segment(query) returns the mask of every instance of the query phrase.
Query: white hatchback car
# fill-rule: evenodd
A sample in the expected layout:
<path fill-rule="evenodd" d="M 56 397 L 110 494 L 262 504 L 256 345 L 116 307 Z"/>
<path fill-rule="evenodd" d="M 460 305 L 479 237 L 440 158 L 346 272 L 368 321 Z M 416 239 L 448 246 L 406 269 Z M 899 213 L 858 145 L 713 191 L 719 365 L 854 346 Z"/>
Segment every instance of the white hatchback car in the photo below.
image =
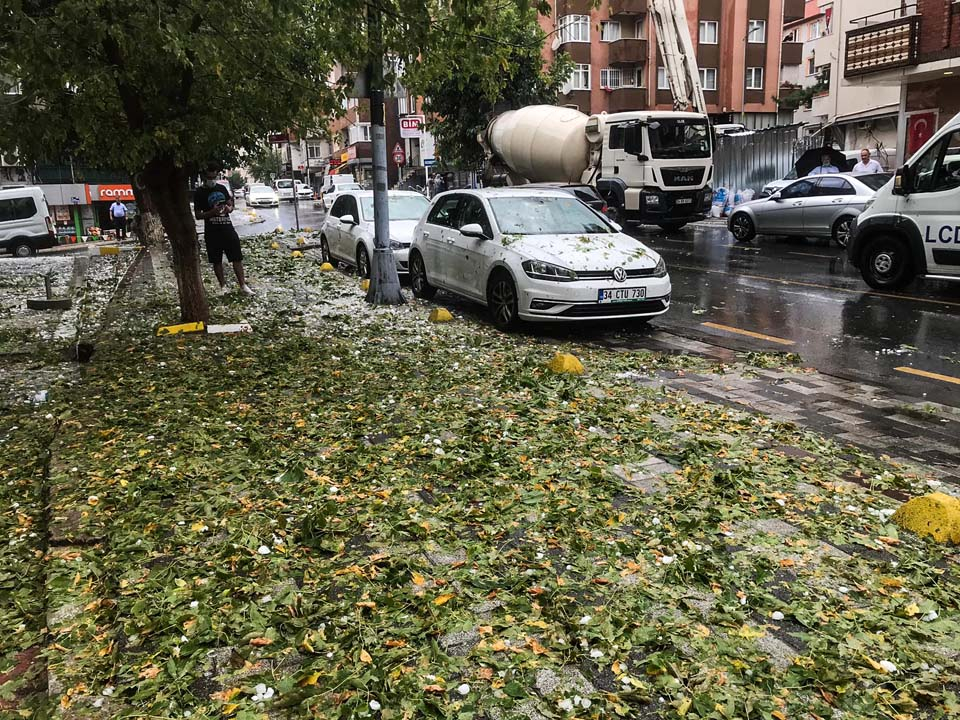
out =
<path fill-rule="evenodd" d="M 261 184 L 255 184 L 250 187 L 246 197 L 246 202 L 249 207 L 275 207 L 279 206 L 279 198 L 275 190 L 268 186 Z"/>
<path fill-rule="evenodd" d="M 340 191 L 321 227 L 321 252 L 325 263 L 337 260 L 356 266 L 360 277 L 369 277 L 370 262 L 374 249 L 374 225 L 373 192 L 361 190 Z M 405 274 L 408 270 L 408 255 L 414 229 L 429 205 L 429 201 L 422 195 L 416 192 L 388 191 L 390 242 L 397 265 L 398 273 Z"/>
<path fill-rule="evenodd" d="M 542 189 L 505 188 L 501 189 L 452 191 L 438 195 L 416 230 L 410 252 L 410 279 L 415 296 L 429 300 L 439 287 L 486 305 L 497 328 L 508 329 L 520 321 L 566 321 L 623 318 L 645 319 L 664 313 L 670 306 L 671 284 L 663 259 L 636 239 L 621 233 L 621 228 L 565 192 Z"/>

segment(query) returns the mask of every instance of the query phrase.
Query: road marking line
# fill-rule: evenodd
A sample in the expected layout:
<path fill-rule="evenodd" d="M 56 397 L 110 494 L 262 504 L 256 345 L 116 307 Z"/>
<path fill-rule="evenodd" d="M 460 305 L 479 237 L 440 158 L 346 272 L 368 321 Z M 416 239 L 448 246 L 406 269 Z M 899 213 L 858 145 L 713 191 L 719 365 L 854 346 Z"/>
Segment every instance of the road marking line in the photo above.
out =
<path fill-rule="evenodd" d="M 793 252 L 791 251 L 787 254 L 802 256 L 822 258 L 830 259 L 834 259 L 840 256 L 827 255 L 811 253 L 799 252 Z"/>
<path fill-rule="evenodd" d="M 722 331 L 742 335 L 783 345 L 795 345 L 794 341 L 764 334 L 715 323 L 711 322 L 703 322 L 703 326 Z"/>
<path fill-rule="evenodd" d="M 960 385 L 960 378 L 955 377 L 931 372 L 904 366 L 894 368 L 896 371 L 945 382 Z"/>
<path fill-rule="evenodd" d="M 960 307 L 960 302 L 947 301 L 900 294 L 887 293 L 870 290 L 858 290 L 808 282 L 796 281 L 742 273 L 736 273 L 700 267 L 669 264 L 668 269 L 675 268 L 706 273 L 730 275 L 734 276 L 788 285 L 794 285 L 860 295 L 867 295 L 919 302 L 956 307 Z"/>

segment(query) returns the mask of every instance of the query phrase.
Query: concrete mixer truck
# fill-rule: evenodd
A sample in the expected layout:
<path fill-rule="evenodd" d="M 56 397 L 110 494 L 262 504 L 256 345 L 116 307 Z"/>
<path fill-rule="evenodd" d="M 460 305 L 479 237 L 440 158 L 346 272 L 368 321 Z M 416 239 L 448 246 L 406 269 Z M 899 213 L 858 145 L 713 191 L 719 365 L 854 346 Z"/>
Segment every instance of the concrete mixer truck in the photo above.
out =
<path fill-rule="evenodd" d="M 509 183 L 584 183 L 593 185 L 607 203 L 612 215 L 621 221 L 658 225 L 670 231 L 706 216 L 712 203 L 712 135 L 684 7 L 679 0 L 649 0 L 648 9 L 655 26 L 658 46 L 674 102 L 674 111 L 632 111 L 588 116 L 576 109 L 543 105 L 525 107 L 495 116 L 479 138 L 488 158 L 488 174 L 505 175 Z"/>

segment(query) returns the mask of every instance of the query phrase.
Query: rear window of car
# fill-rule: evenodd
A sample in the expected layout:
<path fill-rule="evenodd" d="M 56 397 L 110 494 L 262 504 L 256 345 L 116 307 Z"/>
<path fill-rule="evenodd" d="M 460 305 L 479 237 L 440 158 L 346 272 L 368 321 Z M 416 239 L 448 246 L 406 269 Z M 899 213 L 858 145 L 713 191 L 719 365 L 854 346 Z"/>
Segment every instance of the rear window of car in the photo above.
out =
<path fill-rule="evenodd" d="M 33 217 L 37 212 L 37 207 L 33 197 L 22 197 L 20 198 L 12 198 L 0 200 L 0 222 L 11 221 L 26 219 Z"/>
<path fill-rule="evenodd" d="M 872 190 L 878 190 L 884 186 L 894 175 L 891 173 L 876 173 L 878 174 L 862 175 L 856 176 L 857 180 L 861 182 Z"/>

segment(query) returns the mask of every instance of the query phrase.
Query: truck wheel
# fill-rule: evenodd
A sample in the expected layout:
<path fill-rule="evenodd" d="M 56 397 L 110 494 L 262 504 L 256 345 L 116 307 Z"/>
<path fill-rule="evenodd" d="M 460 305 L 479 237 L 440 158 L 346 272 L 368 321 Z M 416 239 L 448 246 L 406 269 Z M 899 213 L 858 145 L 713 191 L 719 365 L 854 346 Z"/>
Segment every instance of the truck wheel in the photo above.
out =
<path fill-rule="evenodd" d="M 881 235 L 868 240 L 863 250 L 861 265 L 863 278 L 870 287 L 880 290 L 895 290 L 903 288 L 913 280 L 915 275 L 908 249 L 904 242 L 896 237 Z"/>
<path fill-rule="evenodd" d="M 743 212 L 739 212 L 734 215 L 731 220 L 731 231 L 735 239 L 739 242 L 747 242 L 753 239 L 756 235 L 755 225 L 750 216 Z"/>
<path fill-rule="evenodd" d="M 676 232 L 683 228 L 687 223 L 683 222 L 677 223 L 664 223 L 659 225 L 661 229 L 668 233 Z"/>
<path fill-rule="evenodd" d="M 506 331 L 515 328 L 518 323 L 518 296 L 516 286 L 509 274 L 503 270 L 497 270 L 491 277 L 488 285 L 487 294 L 488 307 L 492 321 L 499 330 Z"/>
<path fill-rule="evenodd" d="M 834 224 L 832 231 L 832 237 L 835 244 L 842 249 L 848 247 L 850 236 L 850 227 L 854 218 L 847 216 L 838 219 Z"/>
<path fill-rule="evenodd" d="M 16 241 L 11 251 L 13 256 L 20 258 L 25 258 L 30 257 L 36 254 L 36 250 L 29 243 L 21 241 Z"/>
<path fill-rule="evenodd" d="M 432 299 L 437 292 L 437 288 L 429 283 L 423 259 L 419 252 L 413 251 L 410 255 L 410 276 L 411 286 L 415 297 L 426 300 Z"/>

